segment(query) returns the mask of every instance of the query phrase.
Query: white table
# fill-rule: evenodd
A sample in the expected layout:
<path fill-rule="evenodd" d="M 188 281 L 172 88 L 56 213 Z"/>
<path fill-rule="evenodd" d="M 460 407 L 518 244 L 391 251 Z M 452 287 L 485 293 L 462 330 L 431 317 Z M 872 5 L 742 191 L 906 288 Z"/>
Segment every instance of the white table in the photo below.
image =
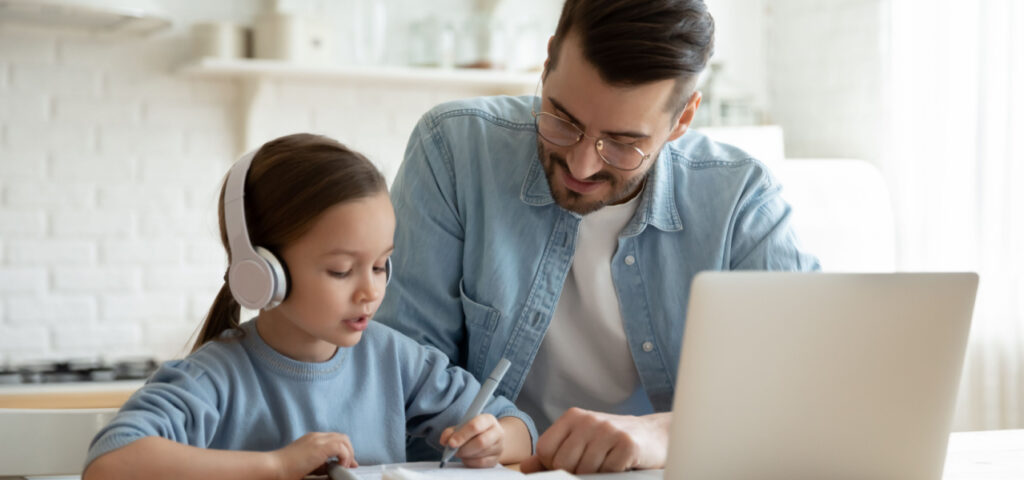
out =
<path fill-rule="evenodd" d="M 951 434 L 943 478 L 945 480 L 1024 480 L 1024 430 L 1002 430 L 997 431 L 963 432 Z"/>
<path fill-rule="evenodd" d="M 999 430 L 995 431 L 959 432 L 950 435 L 943 480 L 1024 480 L 1024 430 Z M 579 475 L 579 478 L 589 480 L 663 480 L 663 471 L 642 471 L 614 474 Z"/>
<path fill-rule="evenodd" d="M 943 480 L 1024 480 L 1024 430 L 1000 430 L 998 431 L 964 432 L 953 433 L 950 438 Z M 639 471 L 615 474 L 580 475 L 579 478 L 587 480 L 663 480 L 663 471 L 655 471 Z M 50 477 L 28 477 L 34 480 L 79 480 L 80 476 L 52 476 Z"/>

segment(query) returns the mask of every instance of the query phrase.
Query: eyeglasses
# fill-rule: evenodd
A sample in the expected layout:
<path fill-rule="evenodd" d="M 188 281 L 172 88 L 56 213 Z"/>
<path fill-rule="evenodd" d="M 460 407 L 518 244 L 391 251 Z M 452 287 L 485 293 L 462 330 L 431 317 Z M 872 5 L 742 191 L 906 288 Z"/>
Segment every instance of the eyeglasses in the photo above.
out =
<path fill-rule="evenodd" d="M 535 120 L 535 127 L 538 135 L 546 141 L 560 147 L 569 147 L 577 144 L 585 138 L 595 139 L 595 148 L 600 158 L 609 165 L 618 169 L 629 171 L 639 168 L 650 156 L 635 146 L 606 137 L 596 137 L 588 135 L 575 124 L 548 112 L 537 112 L 535 108 L 531 113 Z"/>

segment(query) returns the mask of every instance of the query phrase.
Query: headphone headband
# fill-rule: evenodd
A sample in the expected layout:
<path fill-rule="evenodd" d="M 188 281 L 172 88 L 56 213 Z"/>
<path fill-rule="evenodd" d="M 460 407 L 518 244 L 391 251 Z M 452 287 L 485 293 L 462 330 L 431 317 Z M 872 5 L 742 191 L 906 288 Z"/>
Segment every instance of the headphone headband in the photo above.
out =
<path fill-rule="evenodd" d="M 225 222 L 232 263 L 233 264 L 243 259 L 259 258 L 252 246 L 247 227 L 244 202 L 245 186 L 248 171 L 257 150 L 252 150 L 241 157 L 231 168 L 227 178 L 224 195 L 224 208 Z"/>

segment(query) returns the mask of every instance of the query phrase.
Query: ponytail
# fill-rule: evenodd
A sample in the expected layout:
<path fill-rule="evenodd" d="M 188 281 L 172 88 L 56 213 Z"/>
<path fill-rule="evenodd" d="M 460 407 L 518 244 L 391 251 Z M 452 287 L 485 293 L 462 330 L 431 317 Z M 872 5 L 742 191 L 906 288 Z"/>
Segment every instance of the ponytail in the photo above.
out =
<path fill-rule="evenodd" d="M 198 337 L 192 348 L 192 352 L 198 350 L 203 344 L 216 339 L 225 331 L 231 329 L 239 330 L 240 306 L 231 294 L 227 281 L 225 281 L 208 312 Z"/>

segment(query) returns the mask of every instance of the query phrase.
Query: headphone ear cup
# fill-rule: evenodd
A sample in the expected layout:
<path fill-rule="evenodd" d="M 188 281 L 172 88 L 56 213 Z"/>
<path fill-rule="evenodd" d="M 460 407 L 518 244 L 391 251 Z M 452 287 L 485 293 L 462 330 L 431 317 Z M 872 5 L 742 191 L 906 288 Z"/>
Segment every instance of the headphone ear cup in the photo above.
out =
<path fill-rule="evenodd" d="M 268 264 L 273 285 L 271 295 L 269 300 L 264 308 L 268 310 L 276 307 L 286 298 L 289 288 L 288 273 L 283 263 L 270 251 L 265 248 L 257 246 L 255 249 L 256 253 Z"/>
<path fill-rule="evenodd" d="M 240 305 L 246 308 L 256 310 L 264 308 L 273 296 L 273 291 L 275 287 L 270 265 L 261 258 L 249 258 L 233 262 L 228 271 L 228 282 L 232 295 Z"/>
<path fill-rule="evenodd" d="M 390 258 L 390 257 L 386 259 L 385 271 L 386 275 L 386 286 L 388 286 L 389 285 L 392 278 L 392 262 Z"/>

